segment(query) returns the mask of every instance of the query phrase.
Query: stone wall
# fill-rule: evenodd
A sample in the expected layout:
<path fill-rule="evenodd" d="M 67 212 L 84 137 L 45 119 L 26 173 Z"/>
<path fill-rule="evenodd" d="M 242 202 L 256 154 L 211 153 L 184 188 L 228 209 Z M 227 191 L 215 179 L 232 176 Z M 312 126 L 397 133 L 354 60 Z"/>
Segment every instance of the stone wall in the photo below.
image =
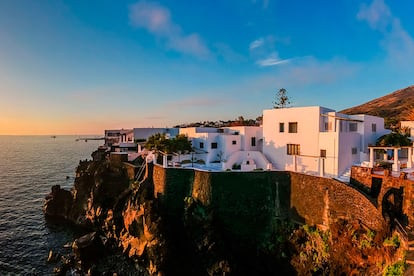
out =
<path fill-rule="evenodd" d="M 354 166 L 352 167 L 351 168 L 351 176 L 350 183 L 353 185 L 357 185 L 361 187 L 365 187 L 366 189 L 370 191 L 372 182 L 372 177 L 373 169 L 368 167 L 364 167 Z"/>
<path fill-rule="evenodd" d="M 283 172 L 276 174 L 262 171 L 248 172 L 206 172 L 196 171 L 192 196 L 206 206 L 213 209 L 217 220 L 230 232 L 242 238 L 256 238 L 260 240 L 262 236 L 269 232 L 269 228 L 277 215 L 286 214 L 288 210 L 290 197 L 289 174 Z M 278 184 L 279 204 L 276 203 L 276 181 Z M 276 210 L 277 205 L 280 207 Z"/>
<path fill-rule="evenodd" d="M 398 218 L 403 223 L 410 226 L 414 226 L 414 180 L 408 179 L 406 173 L 401 172 L 398 178 L 394 176 L 388 170 L 384 170 L 384 174 L 375 174 L 372 168 L 358 167 L 354 166 L 351 171 L 351 184 L 357 187 L 365 187 L 376 202 L 377 207 L 380 213 L 384 213 L 384 209 L 385 204 L 392 204 L 399 209 L 397 214 L 390 214 L 386 215 L 394 215 L 394 218 Z M 391 203 L 384 203 L 387 199 Z"/>
<path fill-rule="evenodd" d="M 164 211 L 173 216 L 181 216 L 183 212 L 184 208 L 184 198 L 191 195 L 192 188 L 194 180 L 194 170 L 179 169 L 169 168 L 164 168 L 160 166 L 155 165 L 153 173 L 154 193 L 155 197 L 160 199 L 164 207 Z"/>
<path fill-rule="evenodd" d="M 359 221 L 373 230 L 381 231 L 385 228 L 385 223 L 380 213 L 366 197 L 351 187 L 341 182 L 331 179 L 291 172 L 271 171 L 237 172 L 211 172 L 169 168 L 155 166 L 153 175 L 154 181 L 154 192 L 156 196 L 162 198 L 166 208 L 171 212 L 182 212 L 185 197 L 190 195 L 207 208 L 212 208 L 216 218 L 229 232 L 242 238 L 259 238 L 267 233 L 275 219 L 288 216 L 292 220 L 302 223 L 329 227 L 329 223 L 339 218 Z"/>
<path fill-rule="evenodd" d="M 296 173 L 291 172 L 291 210 L 299 216 L 304 218 L 304 221 L 308 224 L 325 225 L 340 218 L 345 218 L 351 220 L 359 220 L 361 223 L 374 230 L 379 231 L 383 230 L 385 226 L 381 213 L 376 208 L 365 196 L 353 188 L 339 181 L 332 179 L 319 177 Z"/>
<path fill-rule="evenodd" d="M 130 180 L 136 179 L 135 178 L 135 177 L 139 169 L 140 168 L 136 166 L 127 162 L 122 163 L 124 164 L 127 170 L 128 176 Z"/>

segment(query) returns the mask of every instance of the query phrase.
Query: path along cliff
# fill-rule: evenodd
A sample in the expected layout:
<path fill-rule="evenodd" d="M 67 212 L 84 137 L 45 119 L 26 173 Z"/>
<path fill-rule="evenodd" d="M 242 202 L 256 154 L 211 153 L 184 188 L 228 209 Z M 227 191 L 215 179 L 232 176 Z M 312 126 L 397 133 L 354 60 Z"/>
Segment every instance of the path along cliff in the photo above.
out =
<path fill-rule="evenodd" d="M 52 187 L 52 192 L 46 198 L 44 209 L 46 217 L 50 219 L 61 219 L 89 229 L 92 233 L 77 240 L 72 245 L 74 252 L 73 261 L 61 264 L 57 272 L 62 273 L 70 269 L 82 272 L 113 273 L 123 274 L 118 266 L 99 266 L 100 261 L 117 250 L 122 251 L 122 256 L 127 256 L 138 275 L 222 275 L 338 275 L 379 274 L 385 269 L 397 269 L 402 262 L 402 249 L 398 236 L 393 236 L 378 210 L 363 196 L 348 186 L 335 180 L 302 175 L 288 172 L 227 172 L 217 173 L 178 169 L 168 169 L 148 164 L 145 176 L 139 182 L 131 181 L 126 165 L 118 161 L 103 159 L 92 161 L 80 161 L 73 189 L 66 191 L 57 186 Z"/>

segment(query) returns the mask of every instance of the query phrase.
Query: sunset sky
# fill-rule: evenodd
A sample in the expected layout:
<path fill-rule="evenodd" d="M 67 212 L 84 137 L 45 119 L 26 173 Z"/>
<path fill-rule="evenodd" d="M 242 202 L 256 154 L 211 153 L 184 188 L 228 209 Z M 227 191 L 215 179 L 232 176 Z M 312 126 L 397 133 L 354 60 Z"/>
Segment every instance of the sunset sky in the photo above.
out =
<path fill-rule="evenodd" d="M 414 2 L 410 0 L 368 0 L 305 1 L 301 0 L 220 0 L 198 1 L 171 0 L 159 1 L 120 1 L 0 0 L 0 134 L 103 134 L 103 129 L 142 127 L 162 127 L 203 120 L 234 119 L 241 115 L 247 118 L 256 118 L 265 109 L 271 108 L 276 93 L 281 87 L 286 88 L 294 106 L 320 105 L 338 110 L 357 105 L 404 87 L 414 84 Z"/>

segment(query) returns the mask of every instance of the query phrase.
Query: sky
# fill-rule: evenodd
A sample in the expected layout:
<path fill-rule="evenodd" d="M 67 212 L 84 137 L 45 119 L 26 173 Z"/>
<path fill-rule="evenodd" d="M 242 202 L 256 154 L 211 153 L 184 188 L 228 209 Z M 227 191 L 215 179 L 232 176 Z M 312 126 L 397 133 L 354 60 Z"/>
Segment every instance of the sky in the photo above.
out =
<path fill-rule="evenodd" d="M 53 134 L 103 134 L 104 129 L 143 127 L 170 127 L 178 124 L 202 121 L 229 120 L 241 117 L 254 119 L 262 114 L 262 110 L 271 108 L 279 88 L 285 88 L 293 106 L 319 105 L 341 111 L 414 84 L 414 2 L 410 0 L 338 0 L 334 1 L 322 0 L 220 0 L 198 1 L 170 0 L 153 1 L 99 0 L 46 0 L 42 1 L 24 0 L 0 0 L 0 135 Z"/>

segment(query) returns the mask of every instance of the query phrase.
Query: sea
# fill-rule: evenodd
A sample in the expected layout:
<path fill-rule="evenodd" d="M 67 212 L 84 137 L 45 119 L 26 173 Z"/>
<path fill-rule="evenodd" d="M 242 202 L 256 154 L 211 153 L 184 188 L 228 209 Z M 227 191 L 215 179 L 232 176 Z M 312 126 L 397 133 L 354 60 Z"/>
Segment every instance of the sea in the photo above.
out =
<path fill-rule="evenodd" d="M 63 254 L 69 249 L 62 247 L 81 234 L 81 230 L 69 225 L 47 221 L 42 210 L 45 197 L 51 191 L 51 187 L 57 184 L 64 188 L 69 189 L 73 186 L 76 168 L 80 160 L 91 159 L 91 153 L 103 144 L 103 140 L 76 141 L 77 136 L 0 136 L 0 275 L 53 275 L 53 270 L 56 264 L 48 264 L 47 259 L 50 250 Z"/>

